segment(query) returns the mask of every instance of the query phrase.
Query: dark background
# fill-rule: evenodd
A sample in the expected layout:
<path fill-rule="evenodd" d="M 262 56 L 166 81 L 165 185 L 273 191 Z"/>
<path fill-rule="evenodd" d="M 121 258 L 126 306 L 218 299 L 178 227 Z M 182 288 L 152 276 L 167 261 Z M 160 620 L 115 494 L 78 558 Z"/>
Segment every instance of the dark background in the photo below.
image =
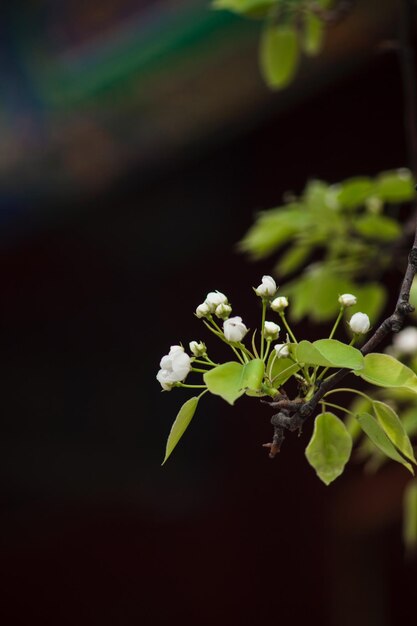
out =
<path fill-rule="evenodd" d="M 51 624 L 197 624 L 318 623 L 325 625 L 400 625 L 414 616 L 415 561 L 405 559 L 401 539 L 401 489 L 406 477 L 389 465 L 377 476 L 363 478 L 360 467 L 352 467 L 329 489 L 319 482 L 303 457 L 311 427 L 299 438 L 289 435 L 279 457 L 271 463 L 260 444 L 270 440 L 269 409 L 247 397 L 231 408 L 218 398 L 204 398 L 190 427 L 166 467 L 160 467 L 169 426 L 187 394 L 178 390 L 162 395 L 155 377 L 160 359 L 170 345 L 195 339 L 211 340 L 193 312 L 209 290 L 218 289 L 228 294 L 235 310 L 253 328 L 259 312 L 251 290 L 272 267 L 271 260 L 253 265 L 235 251 L 235 244 L 252 222 L 254 211 L 278 204 L 286 190 L 301 191 L 310 176 L 334 182 L 355 174 L 369 174 L 406 164 L 401 85 L 396 53 L 372 49 L 369 55 L 320 87 L 298 85 L 284 107 L 279 106 L 280 95 L 269 95 L 258 79 L 264 104 L 233 124 L 218 124 L 211 134 L 143 161 L 132 158 L 106 180 L 48 192 L 48 170 L 38 173 L 37 187 L 24 178 L 13 190 L 5 183 L 2 199 L 3 233 L 1 247 L 1 397 L 0 615 L 5 625 L 36 623 Z M 312 337 L 316 331 L 304 323 L 298 331 Z"/>

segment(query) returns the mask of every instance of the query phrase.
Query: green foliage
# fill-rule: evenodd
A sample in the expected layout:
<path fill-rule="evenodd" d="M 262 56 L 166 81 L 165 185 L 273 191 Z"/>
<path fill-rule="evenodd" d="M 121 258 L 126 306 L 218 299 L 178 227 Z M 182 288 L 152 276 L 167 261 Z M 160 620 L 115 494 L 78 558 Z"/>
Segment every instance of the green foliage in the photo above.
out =
<path fill-rule="evenodd" d="M 332 0 L 212 0 L 212 6 L 216 9 L 224 9 L 245 17 L 265 20 L 261 37 L 259 57 L 261 72 L 267 85 L 272 89 L 281 89 L 287 86 L 293 79 L 296 73 L 302 51 L 308 56 L 317 56 L 323 48 L 325 33 L 325 23 L 323 19 L 323 13 L 332 5 Z"/>
<path fill-rule="evenodd" d="M 184 403 L 179 411 L 173 424 L 167 440 L 165 456 L 162 465 L 165 463 L 178 443 L 193 418 L 195 412 L 199 401 L 199 397 L 192 397 Z"/>
<path fill-rule="evenodd" d="M 411 443 L 403 424 L 393 408 L 385 403 L 378 401 L 374 401 L 373 404 L 374 413 L 379 424 L 389 439 L 401 453 L 404 457 L 416 464 L 416 461 Z"/>
<path fill-rule="evenodd" d="M 214 9 L 225 9 L 240 15 L 248 17 L 263 18 L 267 16 L 271 9 L 278 4 L 278 0 L 213 0 L 212 5 Z"/>
<path fill-rule="evenodd" d="M 236 400 L 245 393 L 242 383 L 244 369 L 244 365 L 236 362 L 226 362 L 205 373 L 203 377 L 209 391 L 213 394 L 221 397 L 229 403 L 233 405 Z"/>
<path fill-rule="evenodd" d="M 403 465 L 414 475 L 414 471 L 412 465 L 402 457 L 384 430 L 372 415 L 365 413 L 359 415 L 357 419 L 362 429 L 377 448 L 386 456 Z"/>
<path fill-rule="evenodd" d="M 350 457 L 352 446 L 352 439 L 344 424 L 337 416 L 330 412 L 326 412 L 316 416 L 313 435 L 306 449 L 306 456 L 311 466 L 315 469 L 318 476 L 327 486 L 340 475 L 343 473 L 344 468 Z"/>
<path fill-rule="evenodd" d="M 372 353 L 364 356 L 364 368 L 356 374 L 368 382 L 378 386 L 386 387 L 401 388 L 417 393 L 417 376 L 412 370 L 393 357 L 386 354 Z"/>
<path fill-rule="evenodd" d="M 299 343 L 295 346 L 295 354 L 298 362 L 306 364 L 327 367 L 345 368 L 353 370 L 359 370 L 363 368 L 364 358 L 360 351 L 339 341 L 331 339 L 316 340 L 314 343 L 304 340 Z"/>
<path fill-rule="evenodd" d="M 294 76 L 297 69 L 299 58 L 299 46 L 296 28 L 289 24 L 276 26 L 270 25 L 266 27 L 261 37 L 260 50 L 260 68 L 265 81 L 271 89 L 278 89 L 287 86 Z"/>
<path fill-rule="evenodd" d="M 329 185 L 321 181 L 310 181 L 300 198 L 291 197 L 291 201 L 284 205 L 261 213 L 240 243 L 240 249 L 256 260 L 281 252 L 276 268 L 277 275 L 282 279 L 288 279 L 313 257 L 315 262 L 305 267 L 298 277 L 280 287 L 292 300 L 291 316 L 294 322 L 308 316 L 314 321 L 325 321 L 331 319 L 338 311 L 337 297 L 342 293 L 354 293 L 358 299 L 357 309 L 352 308 L 352 314 L 358 310 L 365 312 L 373 319 L 377 319 L 386 301 L 386 289 L 377 281 L 393 260 L 398 251 L 394 245 L 401 235 L 401 226 L 391 213 L 390 203 L 408 202 L 415 197 L 413 177 L 408 170 L 401 169 L 381 173 L 373 179 L 369 177 L 350 178 L 336 185 Z"/>
<path fill-rule="evenodd" d="M 304 18 L 304 30 L 302 34 L 302 47 L 307 56 L 315 56 L 320 53 L 323 46 L 325 31 L 324 21 L 311 11 L 306 11 Z"/>

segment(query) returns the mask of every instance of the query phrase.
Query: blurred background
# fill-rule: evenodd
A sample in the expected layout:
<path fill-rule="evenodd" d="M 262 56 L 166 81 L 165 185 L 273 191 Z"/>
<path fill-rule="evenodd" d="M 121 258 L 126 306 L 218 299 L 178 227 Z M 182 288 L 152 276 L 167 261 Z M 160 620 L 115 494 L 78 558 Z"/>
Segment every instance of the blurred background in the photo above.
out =
<path fill-rule="evenodd" d="M 416 562 L 405 559 L 401 539 L 401 487 L 407 477 L 389 465 L 376 476 L 364 478 L 354 465 L 330 488 L 323 487 L 303 458 L 311 424 L 301 438 L 288 436 L 280 456 L 272 463 L 260 445 L 271 439 L 270 410 L 253 399 L 241 399 L 233 409 L 217 398 L 205 398 L 184 438 L 165 467 L 160 467 L 169 428 L 187 392 L 161 393 L 155 378 L 161 356 L 174 344 L 209 337 L 193 312 L 209 290 L 226 292 L 236 311 L 253 328 L 260 314 L 250 288 L 272 269 L 270 261 L 251 265 L 234 247 L 252 222 L 254 212 L 279 204 L 285 190 L 302 191 L 309 176 L 335 182 L 344 178 L 407 165 L 400 70 L 394 45 L 398 19 L 396 0 L 360 0 L 350 15 L 328 31 L 324 54 L 304 62 L 296 79 L 286 91 L 272 94 L 262 82 L 257 65 L 259 25 L 210 8 L 206 0 L 3 0 L 0 9 L 0 174 L 1 394 L 0 615 L 5 626 L 33 623 L 61 625 L 157 625 L 173 622 L 192 625 L 318 622 L 323 625 L 401 625 L 415 613 Z M 303 327 L 304 335 L 314 337 L 315 328 Z"/>

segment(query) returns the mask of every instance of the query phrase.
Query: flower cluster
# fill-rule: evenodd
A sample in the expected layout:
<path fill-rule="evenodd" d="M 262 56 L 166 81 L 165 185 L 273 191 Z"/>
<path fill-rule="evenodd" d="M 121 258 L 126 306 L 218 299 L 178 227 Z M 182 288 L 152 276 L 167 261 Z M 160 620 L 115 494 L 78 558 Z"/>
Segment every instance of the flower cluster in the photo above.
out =
<path fill-rule="evenodd" d="M 269 396 L 274 399 L 284 392 L 282 386 L 293 377 L 296 381 L 299 393 L 308 398 L 318 389 L 329 367 L 344 367 L 344 358 L 348 368 L 362 368 L 363 355 L 351 345 L 370 329 L 370 321 L 365 313 L 357 312 L 352 315 L 348 323 L 353 335 L 349 345 L 343 347 L 333 337 L 346 309 L 356 304 L 356 297 L 351 294 L 343 294 L 339 297 L 340 311 L 329 337 L 321 342 L 298 341 L 286 317 L 286 310 L 290 304 L 286 296 L 277 296 L 277 286 L 272 276 L 263 276 L 261 282 L 253 291 L 261 300 L 261 318 L 259 327 L 251 333 L 251 339 L 247 341 L 250 330 L 239 314 L 231 317 L 232 307 L 226 295 L 219 291 L 209 292 L 204 301 L 195 310 L 196 317 L 202 321 L 207 329 L 230 348 L 233 353 L 232 360 L 220 363 L 213 360 L 205 342 L 193 340 L 189 344 L 189 355 L 180 344 L 171 346 L 169 353 L 161 359 L 157 379 L 164 391 L 179 387 L 201 390 L 198 395 L 186 402 L 177 416 L 176 423 L 168 439 L 167 450 L 168 457 L 187 426 L 201 397 L 208 392 L 218 395 L 231 404 L 244 394 L 257 397 Z M 198 375 L 199 381 L 189 383 L 187 377 L 192 374 Z M 274 315 L 279 318 L 280 324 L 273 320 Z"/>

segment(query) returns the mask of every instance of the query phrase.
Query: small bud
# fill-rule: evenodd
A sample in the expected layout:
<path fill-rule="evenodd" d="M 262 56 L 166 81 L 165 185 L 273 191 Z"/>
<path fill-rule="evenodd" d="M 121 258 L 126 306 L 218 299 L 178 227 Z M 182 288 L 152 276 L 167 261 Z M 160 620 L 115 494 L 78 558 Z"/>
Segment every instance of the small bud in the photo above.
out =
<path fill-rule="evenodd" d="M 262 277 L 262 281 L 260 285 L 255 289 L 255 293 L 262 298 L 271 297 L 276 294 L 277 288 L 275 281 L 271 276 L 266 275 Z"/>
<path fill-rule="evenodd" d="M 222 303 L 217 306 L 215 311 L 215 315 L 219 318 L 224 320 L 227 319 L 232 311 L 232 307 L 228 304 L 224 304 Z"/>
<path fill-rule="evenodd" d="M 273 322 L 267 321 L 265 321 L 264 326 L 264 335 L 266 339 L 271 340 L 275 339 L 278 337 L 280 330 L 280 326 Z"/>
<path fill-rule="evenodd" d="M 274 346 L 274 350 L 276 351 L 278 358 L 285 358 L 289 356 L 290 354 L 289 348 L 287 344 L 277 344 Z"/>
<path fill-rule="evenodd" d="M 345 293 L 347 294 L 343 294 L 338 298 L 338 302 L 344 307 L 349 307 L 357 304 L 357 298 L 353 294 Z"/>
<path fill-rule="evenodd" d="M 368 332 L 370 328 L 370 321 L 368 315 L 363 313 L 359 312 L 353 315 L 350 320 L 349 323 L 351 330 L 356 334 L 364 334 Z"/>
<path fill-rule="evenodd" d="M 210 313 L 211 311 L 209 305 L 204 302 L 197 307 L 196 312 L 196 316 L 201 319 L 202 318 L 207 317 Z"/>
<path fill-rule="evenodd" d="M 226 296 L 222 293 L 218 291 L 213 292 L 209 292 L 206 297 L 205 302 L 209 307 L 211 313 L 214 313 L 217 307 L 221 304 L 227 304 L 228 300 Z"/>
<path fill-rule="evenodd" d="M 242 322 L 242 318 L 238 316 L 231 318 L 224 321 L 223 328 L 224 334 L 226 339 L 231 342 L 238 342 L 242 341 L 248 330 L 244 323 Z"/>
<path fill-rule="evenodd" d="M 191 341 L 189 344 L 189 348 L 191 353 L 196 357 L 204 356 L 205 355 L 207 351 L 206 346 L 203 342 Z"/>
<path fill-rule="evenodd" d="M 278 297 L 273 300 L 270 305 L 272 310 L 276 312 L 280 312 L 284 311 L 284 309 L 288 307 L 288 300 L 287 298 L 282 296 L 283 297 Z"/>

